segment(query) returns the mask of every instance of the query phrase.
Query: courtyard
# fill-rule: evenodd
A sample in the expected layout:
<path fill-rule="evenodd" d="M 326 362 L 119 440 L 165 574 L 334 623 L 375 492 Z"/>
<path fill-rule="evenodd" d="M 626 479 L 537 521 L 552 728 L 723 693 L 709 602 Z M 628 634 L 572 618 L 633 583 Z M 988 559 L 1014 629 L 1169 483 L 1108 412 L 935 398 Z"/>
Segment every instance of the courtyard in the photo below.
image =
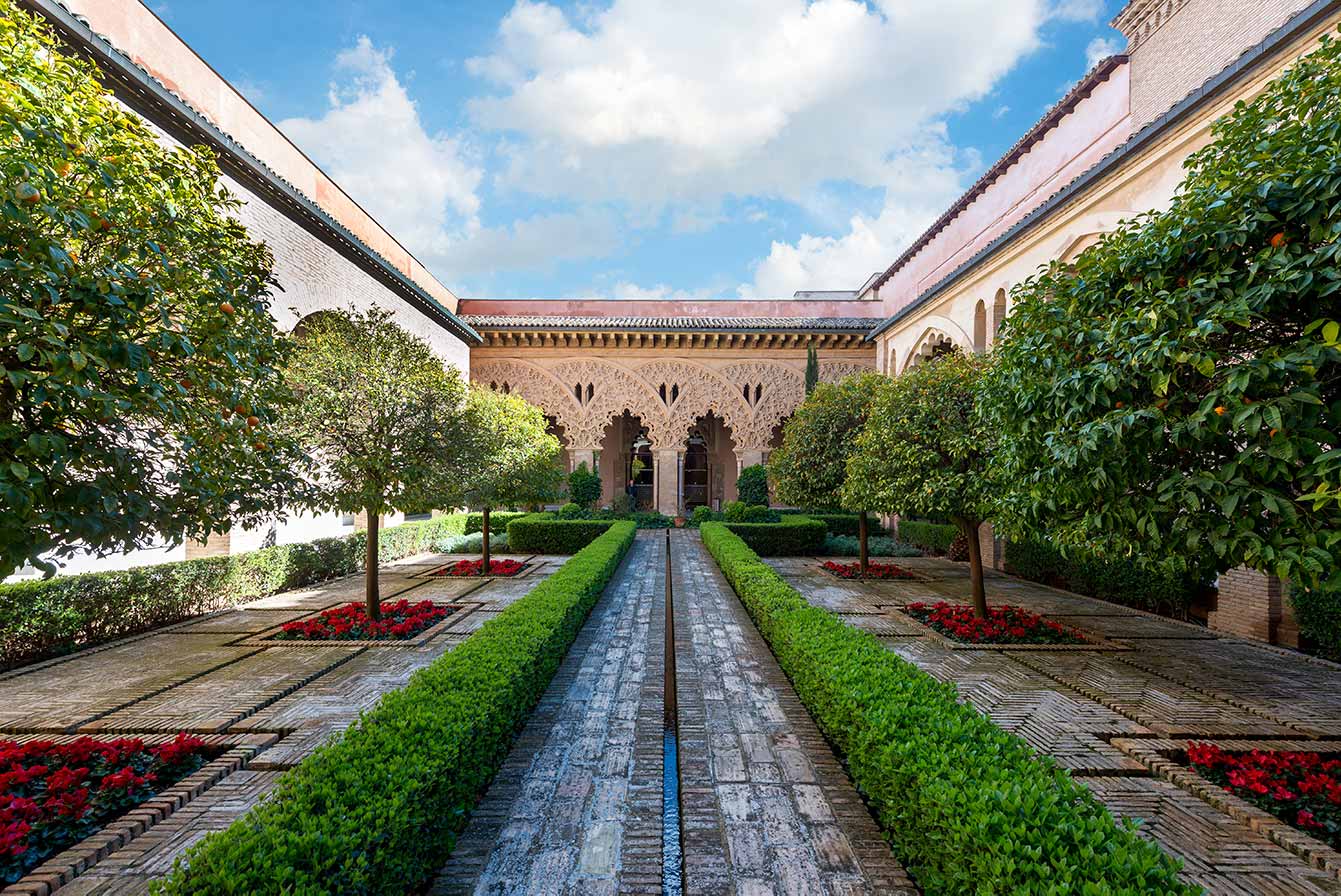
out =
<path fill-rule="evenodd" d="M 607 893 L 664 891 L 666 623 L 672 624 L 680 816 L 673 834 L 683 852 L 683 893 L 917 893 L 846 772 L 695 532 L 642 532 L 597 603 L 430 888 L 433 893 Z M 931 632 L 900 609 L 913 602 L 965 598 L 965 565 L 935 558 L 899 560 L 916 580 L 847 582 L 827 574 L 813 557 L 769 561 L 802 595 L 933 676 L 956 684 L 963 699 L 1068 771 L 1117 816 L 1139 821 L 1141 834 L 1184 863 L 1183 877 L 1214 894 L 1334 894 L 1341 890 L 1338 853 L 1198 778 L 1181 757 L 1189 742 L 1215 743 L 1229 750 L 1321 750 L 1341 736 L 1341 694 L 1333 664 L 996 573 L 987 580 L 993 600 L 1027 608 L 1092 636 L 1094 649 L 966 648 Z M 54 857 L 5 893 L 123 894 L 142 893 L 195 841 L 232 823 L 270 792 L 278 777 L 351 724 L 380 697 L 456 646 L 552 573 L 566 557 L 515 555 L 527 565 L 520 577 L 467 580 L 430 575 L 455 557 L 419 554 L 381 570 L 386 599 L 428 600 L 457 608 L 444 627 L 417 641 L 381 646 L 266 642 L 279 625 L 357 597 L 358 578 L 288 592 L 8 673 L 0 679 L 0 738 L 71 740 L 80 735 L 162 738 L 187 730 L 220 749 L 218 757 L 172 793 L 161 794 L 79 846 Z"/>

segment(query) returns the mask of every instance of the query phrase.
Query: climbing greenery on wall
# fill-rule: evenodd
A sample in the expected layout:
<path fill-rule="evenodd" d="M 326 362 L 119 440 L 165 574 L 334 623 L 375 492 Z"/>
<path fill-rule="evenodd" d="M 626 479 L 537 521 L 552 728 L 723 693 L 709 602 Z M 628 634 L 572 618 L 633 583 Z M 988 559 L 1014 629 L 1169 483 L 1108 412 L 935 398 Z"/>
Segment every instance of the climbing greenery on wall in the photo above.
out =
<path fill-rule="evenodd" d="M 0 578 L 24 562 L 70 553 L 77 542 L 109 552 L 143 547 L 161 538 L 197 537 L 274 517 L 300 484 L 301 454 L 273 428 L 292 400 L 279 375 L 286 350 L 269 314 L 272 258 L 263 244 L 252 241 L 234 216 L 239 204 L 218 185 L 218 166 L 207 150 L 169 147 L 101 88 L 92 63 L 61 51 L 46 27 L 9 0 L 0 0 L 0 365 L 0 559 Z"/>
<path fill-rule="evenodd" d="M 1014 529 L 1048 528 L 1060 542 L 1124 551 L 1133 548 L 1176 565 L 1187 555 L 1203 556 L 1221 569 L 1244 564 L 1307 584 L 1341 585 L 1341 389 L 1341 346 L 1337 319 L 1341 290 L 1341 43 L 1330 37 L 1251 101 L 1241 102 L 1212 128 L 1214 141 L 1186 161 L 1187 177 L 1168 209 L 1129 220 L 1070 263 L 1056 262 L 1016 289 L 989 394 L 992 425 L 1003 434 L 1002 477 L 1019 488 L 997 519 Z"/>

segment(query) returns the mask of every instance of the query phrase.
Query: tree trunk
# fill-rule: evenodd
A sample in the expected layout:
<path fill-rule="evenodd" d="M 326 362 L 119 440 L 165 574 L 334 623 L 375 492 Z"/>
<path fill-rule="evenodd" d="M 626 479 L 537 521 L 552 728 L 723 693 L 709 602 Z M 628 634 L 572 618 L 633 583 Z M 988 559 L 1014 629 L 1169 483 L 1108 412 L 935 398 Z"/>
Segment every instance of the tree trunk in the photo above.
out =
<path fill-rule="evenodd" d="M 859 513 L 859 569 L 861 577 L 865 578 L 868 572 L 869 560 L 868 542 L 869 532 L 867 512 L 862 509 Z"/>
<path fill-rule="evenodd" d="M 979 618 L 986 618 L 988 609 L 985 594 L 984 577 L 981 546 L 978 536 L 979 523 L 969 520 L 958 520 L 958 524 L 961 531 L 966 537 L 968 545 L 972 602 L 975 613 Z"/>
<path fill-rule="evenodd" d="M 370 620 L 376 621 L 381 618 L 378 570 L 379 572 L 379 532 L 380 516 L 370 509 L 365 511 L 367 518 L 365 565 L 365 591 L 366 613 Z"/>
<path fill-rule="evenodd" d="M 484 507 L 482 511 L 482 560 L 481 575 L 488 575 L 491 561 L 490 548 L 490 508 Z"/>

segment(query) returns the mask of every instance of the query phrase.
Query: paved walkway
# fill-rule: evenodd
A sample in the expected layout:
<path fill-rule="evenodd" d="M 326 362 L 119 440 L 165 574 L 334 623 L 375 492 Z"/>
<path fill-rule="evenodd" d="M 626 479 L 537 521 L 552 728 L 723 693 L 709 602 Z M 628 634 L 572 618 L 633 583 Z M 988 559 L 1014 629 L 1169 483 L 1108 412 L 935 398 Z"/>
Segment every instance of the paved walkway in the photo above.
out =
<path fill-rule="evenodd" d="M 347 726 L 386 692 L 403 686 L 413 672 L 439 657 L 557 568 L 566 557 L 535 557 L 521 578 L 478 581 L 425 577 L 449 558 L 438 554 L 388 566 L 381 573 L 382 596 L 455 604 L 460 608 L 444 629 L 421 643 L 364 646 L 261 642 L 256 638 L 280 624 L 324 608 L 362 599 L 362 576 L 347 577 L 312 588 L 280 593 L 247 605 L 0 675 L 0 738 L 68 739 L 78 735 L 135 734 L 153 741 L 186 729 L 226 747 L 248 746 L 256 756 L 60 890 L 61 894 L 126 894 L 147 892 L 149 880 L 168 872 L 176 856 L 206 833 L 227 826 L 267 793 L 279 775 Z"/>
<path fill-rule="evenodd" d="M 838 763 L 695 533 L 675 532 L 672 541 L 684 887 L 685 894 L 794 895 L 915 893 Z M 665 535 L 643 533 L 596 609 L 433 888 L 435 894 L 598 894 L 662 892 L 662 782 L 665 579 Z"/>
<path fill-rule="evenodd" d="M 913 601 L 968 601 L 967 565 L 932 559 L 896 560 L 923 576 L 920 581 L 847 581 L 826 574 L 813 559 L 788 558 L 769 561 L 811 602 L 837 613 L 850 624 L 875 633 L 889 648 L 937 678 L 955 683 L 964 699 L 1068 769 L 1117 814 L 1141 819 L 1143 832 L 1185 862 L 1185 876 L 1216 895 L 1341 894 L 1341 856 L 1212 786 L 1197 794 L 1198 783 L 1179 763 L 1189 740 L 1212 741 L 1229 748 L 1337 750 L 1341 734 L 1341 672 L 1335 666 L 1275 648 L 1215 634 L 1201 628 L 999 574 L 989 575 L 988 601 L 1018 605 L 1114 642 L 1108 650 L 1019 650 L 955 648 L 898 610 Z"/>

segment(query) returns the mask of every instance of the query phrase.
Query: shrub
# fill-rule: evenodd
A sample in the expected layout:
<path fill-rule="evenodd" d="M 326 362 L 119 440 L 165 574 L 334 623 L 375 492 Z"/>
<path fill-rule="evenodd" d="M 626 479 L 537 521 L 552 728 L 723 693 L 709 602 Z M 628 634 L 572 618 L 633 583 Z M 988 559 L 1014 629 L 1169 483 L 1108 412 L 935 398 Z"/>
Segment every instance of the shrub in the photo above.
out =
<path fill-rule="evenodd" d="M 918 557 L 924 553 L 917 547 L 899 542 L 892 538 L 873 536 L 868 539 L 868 548 L 870 556 L 900 557 Z M 857 537 L 848 535 L 829 535 L 824 541 L 823 554 L 830 556 L 858 556 L 859 544 Z"/>
<path fill-rule="evenodd" d="M 898 520 L 897 533 L 899 540 L 916 546 L 926 551 L 943 555 L 948 552 L 959 529 L 954 524 L 942 524 L 911 520 Z"/>
<path fill-rule="evenodd" d="M 769 502 L 767 467 L 761 464 L 756 464 L 744 468 L 738 477 L 737 484 L 737 491 L 740 501 L 748 505 L 758 505 L 767 506 Z"/>
<path fill-rule="evenodd" d="M 1005 555 L 1005 571 L 1020 577 L 1142 610 L 1185 619 L 1196 596 L 1208 586 L 1202 577 L 1190 572 L 1179 573 L 1162 566 L 1150 566 L 1126 558 L 1111 560 L 1070 547 L 1064 556 L 1059 548 L 1042 538 L 1007 543 Z"/>
<path fill-rule="evenodd" d="M 1294 587 L 1291 591 L 1291 597 L 1300 631 L 1306 638 L 1306 646 L 1310 651 L 1334 661 L 1341 662 L 1341 590 L 1305 589 Z"/>
<path fill-rule="evenodd" d="M 728 522 L 722 523 L 747 543 L 751 549 L 764 556 L 802 556 L 819 554 L 822 550 L 825 538 L 825 529 L 823 523 L 801 516 L 789 516 L 778 522 Z"/>
<path fill-rule="evenodd" d="M 406 687 L 388 694 L 340 738 L 320 748 L 282 778 L 271 795 L 226 830 L 210 835 L 189 851 L 157 889 L 163 894 L 279 893 L 405 893 L 417 891 L 446 858 L 476 802 L 500 766 L 524 718 L 539 699 L 603 589 L 634 539 L 635 526 L 619 521 L 549 577 L 458 646 L 415 675 Z"/>
<path fill-rule="evenodd" d="M 569 495 L 570 501 L 579 505 L 584 508 L 589 508 L 601 498 L 601 483 L 599 474 L 589 469 L 584 461 L 569 474 Z"/>
<path fill-rule="evenodd" d="M 367 537 L 362 532 L 335 538 L 275 546 L 241 554 L 167 563 L 124 570 L 55 577 L 47 580 L 0 585 L 0 668 L 11 668 L 243 603 L 269 594 L 362 571 Z M 387 528 L 379 533 L 380 557 L 389 562 L 428 550 L 442 537 L 460 533 L 465 518 L 459 514 Z"/>
<path fill-rule="evenodd" d="M 663 529 L 672 527 L 672 520 L 663 514 L 653 511 L 639 511 L 627 514 L 627 518 L 632 520 L 639 529 Z"/>
<path fill-rule="evenodd" d="M 613 497 L 610 507 L 613 514 L 617 516 L 627 516 L 634 513 L 636 509 L 634 498 L 626 492 L 621 492 Z"/>
<path fill-rule="evenodd" d="M 690 518 L 689 523 L 690 527 L 697 528 L 705 522 L 719 520 L 723 519 L 723 515 L 713 510 L 708 505 L 700 505 L 695 507 Z"/>
<path fill-rule="evenodd" d="M 1133 823 L 1117 823 L 1092 795 L 1049 760 L 1035 756 L 1026 743 L 996 727 L 973 707 L 957 702 L 955 687 L 939 682 L 885 648 L 873 636 L 808 603 L 723 524 L 704 524 L 702 539 L 754 619 L 811 714 L 849 764 L 849 770 L 901 859 L 925 893 L 1056 893 L 1193 894 L 1199 890 L 1178 880 L 1176 862 L 1137 835 Z"/>
<path fill-rule="evenodd" d="M 859 518 L 857 514 L 847 513 L 836 513 L 801 511 L 783 512 L 788 515 L 795 514 L 806 516 L 824 523 L 829 534 L 836 536 L 849 536 L 856 537 L 859 533 Z M 870 538 L 886 535 L 888 531 L 879 524 L 877 520 L 868 515 L 868 534 Z"/>
<path fill-rule="evenodd" d="M 482 551 L 483 533 L 478 531 L 468 535 L 450 536 L 438 540 L 433 546 L 434 551 L 444 553 L 461 553 L 476 554 Z M 506 530 L 500 532 L 491 531 L 490 545 L 492 550 L 505 550 L 509 548 Z"/>
<path fill-rule="evenodd" d="M 782 516 L 779 512 L 772 510 L 764 505 L 748 504 L 742 501 L 733 501 L 727 503 L 722 514 L 723 520 L 731 522 L 769 523 L 781 521 Z"/>
<path fill-rule="evenodd" d="M 490 515 L 490 522 L 491 532 L 500 532 L 505 530 L 508 523 L 512 520 L 528 515 L 525 511 L 520 512 L 508 511 L 492 511 Z M 483 526 L 483 514 L 478 512 L 472 512 L 465 515 L 464 520 L 464 534 L 481 533 Z"/>
<path fill-rule="evenodd" d="M 536 513 L 514 520 L 508 526 L 509 549 L 518 553 L 558 554 L 575 554 L 602 534 L 618 521 L 610 520 L 580 519 L 573 520 L 559 519 L 548 513 Z"/>
<path fill-rule="evenodd" d="M 567 520 L 582 519 L 587 515 L 587 511 L 580 505 L 572 501 L 561 506 L 557 513 L 559 519 Z"/>

